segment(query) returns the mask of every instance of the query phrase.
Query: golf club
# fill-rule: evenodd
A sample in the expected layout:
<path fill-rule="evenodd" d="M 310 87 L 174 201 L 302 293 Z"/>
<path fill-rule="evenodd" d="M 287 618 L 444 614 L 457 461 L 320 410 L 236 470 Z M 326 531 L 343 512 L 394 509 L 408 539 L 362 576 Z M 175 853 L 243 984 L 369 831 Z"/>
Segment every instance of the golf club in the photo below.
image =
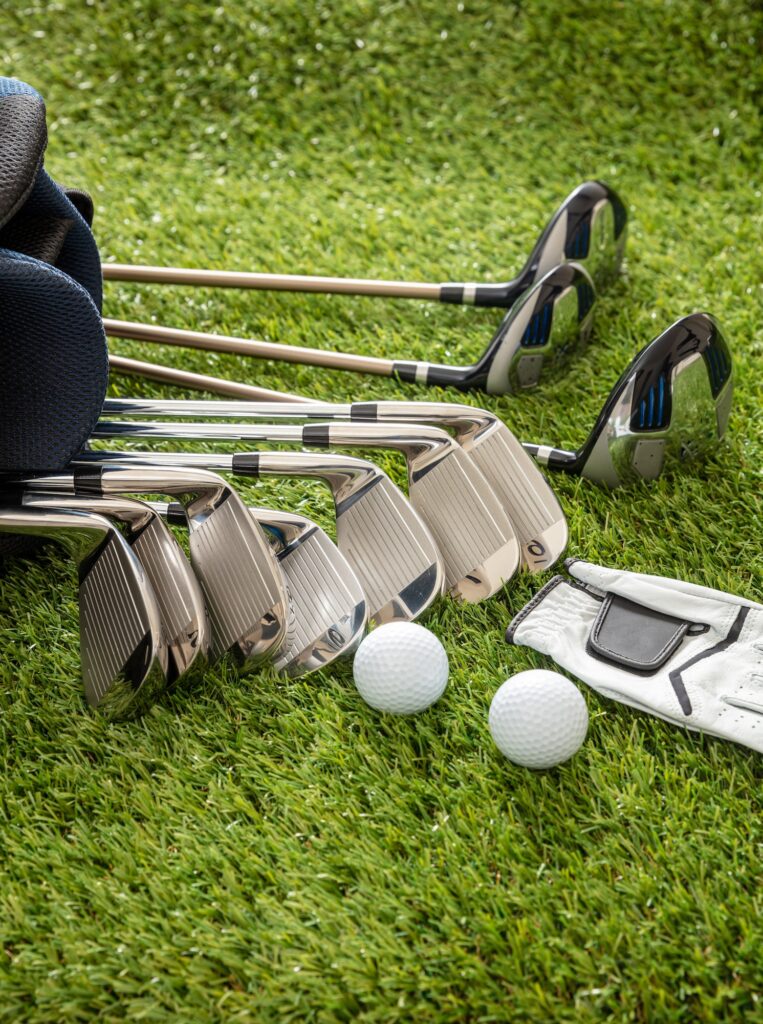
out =
<path fill-rule="evenodd" d="M 319 447 L 356 446 L 399 450 L 405 457 L 408 471 L 409 500 L 431 531 L 444 563 L 446 586 L 455 597 L 472 602 L 488 598 L 513 576 L 519 561 L 519 545 L 511 522 L 477 466 L 449 434 L 435 427 L 399 424 L 357 423 L 336 425 L 321 423 L 305 426 L 233 424 L 144 423 L 98 422 L 93 438 L 143 438 L 257 441 Z"/>
<path fill-rule="evenodd" d="M 624 372 L 610 394 L 594 427 L 583 446 L 574 452 L 538 445 L 526 446 L 537 461 L 552 468 L 585 476 L 612 488 L 637 479 L 654 480 L 662 473 L 668 461 L 703 460 L 715 450 L 726 429 L 733 399 L 733 369 L 731 352 L 715 320 L 707 313 L 695 313 L 678 320 L 639 353 Z"/>
<path fill-rule="evenodd" d="M 78 565 L 80 642 L 83 681 L 87 702 L 110 719 L 128 718 L 141 714 L 151 705 L 166 686 L 168 658 L 159 608 L 143 568 L 117 527 L 101 515 L 62 508 L 27 508 L 4 505 L 0 510 L 0 533 L 33 536 L 60 543 Z"/>
<path fill-rule="evenodd" d="M 180 499 L 187 515 L 191 563 L 204 593 L 212 631 L 212 655 L 215 660 L 229 654 L 240 672 L 252 671 L 261 660 L 276 651 L 286 633 L 287 599 L 277 561 L 257 524 L 231 486 L 216 474 L 176 467 L 159 471 L 145 466 L 110 466 L 98 464 L 98 456 L 85 453 L 72 463 L 73 471 L 46 476 L 45 488 L 64 495 L 102 496 L 112 494 L 168 494 Z"/>
<path fill-rule="evenodd" d="M 552 268 L 567 261 L 583 263 L 599 289 L 604 286 L 619 272 L 627 234 L 627 214 L 624 204 L 612 189 L 599 181 L 588 181 L 577 187 L 562 203 L 544 229 L 521 272 L 514 280 L 500 284 L 437 284 L 322 277 L 137 266 L 107 263 L 103 265 L 103 279 L 136 282 L 299 292 L 335 293 L 396 298 L 424 299 L 454 304 L 509 308 L 525 290 L 535 283 Z"/>
<path fill-rule="evenodd" d="M 536 385 L 542 371 L 560 366 L 579 342 L 586 340 L 592 327 L 595 290 L 588 273 L 576 263 L 568 263 L 551 269 L 521 296 L 507 313 L 480 358 L 472 365 L 456 366 L 410 361 L 402 361 L 294 346 L 108 319 L 103 322 L 108 336 L 274 359 L 300 364 L 368 373 L 429 385 L 453 386 L 463 390 L 480 389 L 496 394 L 511 393 Z"/>
<path fill-rule="evenodd" d="M 299 396 L 285 396 L 282 404 L 239 402 L 171 400 L 107 399 L 102 410 L 109 416 L 192 418 L 231 418 L 262 421 L 313 420 L 383 423 L 429 424 L 453 431 L 455 439 L 474 461 L 495 493 L 516 529 L 521 549 L 522 564 L 530 571 L 543 571 L 555 562 L 565 550 L 568 534 L 565 517 L 553 492 L 534 462 L 504 423 L 494 414 L 471 406 L 441 403 L 383 401 L 376 403 L 331 404 L 315 403 Z"/>
<path fill-rule="evenodd" d="M 367 602 L 369 619 L 379 624 L 391 621 L 414 620 L 423 614 L 444 591 L 444 572 L 440 555 L 430 532 L 400 490 L 379 467 L 368 461 L 334 453 L 286 452 L 239 453 L 234 456 L 183 452 L 95 452 L 82 456 L 115 464 L 162 466 L 186 466 L 225 471 L 245 477 L 301 477 L 321 480 L 330 487 L 335 507 L 337 545 L 360 581 Z"/>
<path fill-rule="evenodd" d="M 199 679 L 208 665 L 211 639 L 208 619 L 200 586 L 183 551 L 158 514 L 145 503 L 115 495 L 101 497 L 53 493 L 44 476 L 19 481 L 21 492 L 18 499 L 22 507 L 35 509 L 62 508 L 95 513 L 120 524 L 125 539 L 137 557 L 153 590 L 159 609 L 169 656 L 167 684 Z"/>
<path fill-rule="evenodd" d="M 340 657 L 351 653 L 362 640 L 367 620 L 367 606 L 361 585 L 346 559 L 324 531 L 309 518 L 295 513 L 250 507 L 250 512 L 274 544 L 290 600 L 290 614 L 286 637 L 274 660 L 276 670 L 290 677 L 296 677 L 321 669 Z M 185 515 L 181 506 L 173 504 L 167 506 L 155 506 L 173 523 L 185 524 Z"/>
<path fill-rule="evenodd" d="M 733 383 L 733 359 L 728 345 L 714 318 L 706 313 L 697 313 L 681 318 L 637 354 L 612 389 L 589 436 L 581 447 L 574 451 L 525 441 L 522 446 L 537 462 L 551 469 L 581 475 L 602 485 L 613 487 L 624 486 L 638 479 L 653 479 L 663 471 L 667 455 L 677 456 L 679 460 L 704 459 L 712 453 L 725 432 L 732 401 Z M 141 374 L 153 379 L 257 401 L 274 399 L 276 392 L 140 362 Z M 656 390 L 650 392 L 650 383 L 660 378 Z M 283 395 L 282 401 L 293 401 L 296 396 Z M 689 392 L 696 387 L 696 397 Z"/>

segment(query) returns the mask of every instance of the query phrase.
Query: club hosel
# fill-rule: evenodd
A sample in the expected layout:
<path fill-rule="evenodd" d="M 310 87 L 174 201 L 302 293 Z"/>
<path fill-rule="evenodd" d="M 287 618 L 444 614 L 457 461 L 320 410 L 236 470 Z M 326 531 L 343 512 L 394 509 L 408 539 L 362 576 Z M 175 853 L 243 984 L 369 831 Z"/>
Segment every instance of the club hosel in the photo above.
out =
<path fill-rule="evenodd" d="M 201 456 L 205 463 L 199 469 L 178 459 L 168 465 L 163 460 L 158 466 L 154 459 L 169 453 L 88 453 L 87 461 L 83 464 L 75 460 L 73 473 L 74 493 L 98 495 L 108 494 L 145 493 L 171 494 L 180 500 L 190 516 L 207 514 L 223 502 L 229 492 L 228 484 L 206 466 L 206 456 Z M 102 463 L 96 462 L 100 456 Z"/>
<path fill-rule="evenodd" d="M 266 451 L 238 453 L 232 457 L 232 472 L 250 476 L 299 476 L 323 480 L 330 488 L 337 503 L 348 496 L 361 494 L 381 477 L 378 467 L 364 460 L 331 452 L 322 452 L 319 458 L 316 453 L 295 452 L 291 451 L 275 452 Z"/>
<path fill-rule="evenodd" d="M 351 422 L 426 424 L 445 430 L 453 430 L 460 444 L 475 438 L 494 424 L 497 417 L 483 409 L 455 403 L 382 401 L 378 403 L 353 403 L 349 408 L 349 418 Z M 347 410 L 346 406 L 328 407 L 328 414 L 333 416 L 332 409 Z M 302 415 L 302 408 L 292 410 L 292 416 Z"/>
<path fill-rule="evenodd" d="M 409 472 L 417 471 L 438 461 L 457 445 L 453 438 L 440 428 L 422 425 L 356 423 L 346 425 L 326 423 L 307 426 L 301 429 L 302 441 L 307 447 L 353 446 L 386 448 L 403 452 L 409 465 Z"/>
<path fill-rule="evenodd" d="M 65 497 L 61 497 L 61 507 L 48 509 L 0 508 L 0 534 L 5 533 L 38 537 L 51 540 L 63 546 L 78 565 L 88 562 L 114 531 L 107 519 L 100 515 L 65 509 Z"/>
<path fill-rule="evenodd" d="M 169 525 L 181 527 L 186 527 L 188 522 L 185 510 L 182 504 L 178 502 L 166 503 L 160 503 L 152 502 L 151 507 L 164 518 Z"/>
<path fill-rule="evenodd" d="M 96 512 L 120 523 L 128 525 L 132 535 L 138 535 L 153 519 L 153 510 L 144 503 L 118 495 L 98 495 L 94 502 L 92 496 L 66 492 L 65 505 L 67 509 L 90 511 Z M 50 493 L 46 491 L 26 490 L 20 496 L 20 502 L 27 508 L 56 508 L 62 505 L 61 493 Z M 57 490 L 51 486 L 51 491 Z"/>
<path fill-rule="evenodd" d="M 515 282 L 510 282 L 501 284 L 449 283 L 440 284 L 439 301 L 448 304 L 470 305 L 497 308 L 509 308 L 523 288 Z"/>

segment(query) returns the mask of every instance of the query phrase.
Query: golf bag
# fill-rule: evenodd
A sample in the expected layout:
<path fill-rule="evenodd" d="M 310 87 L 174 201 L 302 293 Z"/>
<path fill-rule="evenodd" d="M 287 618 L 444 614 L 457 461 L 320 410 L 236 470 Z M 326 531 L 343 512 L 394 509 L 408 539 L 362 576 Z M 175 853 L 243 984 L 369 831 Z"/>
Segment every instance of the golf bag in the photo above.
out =
<path fill-rule="evenodd" d="M 86 195 L 78 191 L 66 192 L 45 172 L 43 162 L 47 133 L 44 101 L 33 88 L 15 79 L 0 78 L 0 489 L 3 475 L 60 470 L 84 445 L 97 420 L 105 396 L 108 377 L 108 357 L 101 315 L 102 289 L 99 253 L 90 227 L 93 206 Z M 0 540 L 0 555 L 30 547 L 27 539 L 7 537 Z"/>

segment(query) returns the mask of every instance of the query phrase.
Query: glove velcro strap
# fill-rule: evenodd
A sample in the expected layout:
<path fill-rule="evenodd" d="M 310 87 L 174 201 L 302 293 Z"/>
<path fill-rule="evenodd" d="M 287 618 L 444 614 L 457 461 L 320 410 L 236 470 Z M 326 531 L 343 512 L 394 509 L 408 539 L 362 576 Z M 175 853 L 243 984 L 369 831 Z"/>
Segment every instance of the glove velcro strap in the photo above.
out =
<path fill-rule="evenodd" d="M 558 574 L 550 580 L 512 620 L 505 635 L 507 643 L 523 645 L 526 637 L 532 636 L 533 640 L 532 647 L 536 642 L 542 645 L 545 638 L 562 635 L 567 626 L 571 626 L 578 621 L 581 615 L 590 614 L 591 603 L 602 599 L 597 595 L 593 594 L 585 587 Z M 516 633 L 524 626 L 523 639 L 516 640 Z"/>
<path fill-rule="evenodd" d="M 625 667 L 630 671 L 645 674 L 653 674 L 673 655 L 683 640 L 692 623 L 645 607 L 610 592 L 606 597 L 593 625 L 587 644 L 587 652 L 595 658 Z"/>

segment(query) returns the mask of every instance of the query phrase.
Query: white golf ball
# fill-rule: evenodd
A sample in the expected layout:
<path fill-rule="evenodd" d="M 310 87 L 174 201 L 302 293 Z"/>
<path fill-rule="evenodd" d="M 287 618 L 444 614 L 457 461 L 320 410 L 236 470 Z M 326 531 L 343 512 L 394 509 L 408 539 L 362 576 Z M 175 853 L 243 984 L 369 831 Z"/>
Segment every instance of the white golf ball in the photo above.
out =
<path fill-rule="evenodd" d="M 360 695 L 372 708 L 395 714 L 411 714 L 425 710 L 439 699 L 446 687 L 449 669 L 446 651 L 437 637 L 422 626 L 409 622 L 391 622 L 376 628 L 361 643 L 355 655 L 353 666 L 354 680 Z"/>
<path fill-rule="evenodd" d="M 556 672 L 545 670 L 528 670 L 515 675 L 504 682 L 493 697 L 489 712 L 489 727 L 496 745 L 509 760 L 524 767 L 539 769 L 551 768 L 567 760 L 577 752 L 586 737 L 588 725 L 588 710 L 582 694 L 570 680 Z"/>

